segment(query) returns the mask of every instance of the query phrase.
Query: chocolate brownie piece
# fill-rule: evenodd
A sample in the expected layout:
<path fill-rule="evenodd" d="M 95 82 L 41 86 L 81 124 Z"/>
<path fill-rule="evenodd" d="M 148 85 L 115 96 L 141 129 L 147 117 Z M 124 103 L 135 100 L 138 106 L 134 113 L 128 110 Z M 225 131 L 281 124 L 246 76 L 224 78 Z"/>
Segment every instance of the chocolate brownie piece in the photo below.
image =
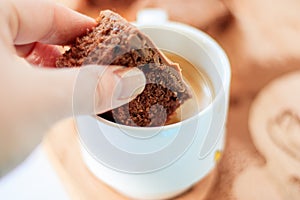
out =
<path fill-rule="evenodd" d="M 181 75 L 181 70 L 178 65 L 168 60 L 149 38 L 135 27 L 120 16 L 112 11 L 107 10 L 101 12 L 97 20 L 98 24 L 96 27 L 88 31 L 87 34 L 76 39 L 69 50 L 59 57 L 56 63 L 57 67 L 68 67 L 81 66 L 89 64 L 108 65 L 119 65 L 129 67 L 137 67 L 144 72 L 146 79 L 146 85 L 144 91 L 133 100 L 127 104 L 112 110 L 100 116 L 120 124 L 135 126 L 160 126 L 165 124 L 178 107 L 191 97 L 188 87 L 184 82 Z"/>

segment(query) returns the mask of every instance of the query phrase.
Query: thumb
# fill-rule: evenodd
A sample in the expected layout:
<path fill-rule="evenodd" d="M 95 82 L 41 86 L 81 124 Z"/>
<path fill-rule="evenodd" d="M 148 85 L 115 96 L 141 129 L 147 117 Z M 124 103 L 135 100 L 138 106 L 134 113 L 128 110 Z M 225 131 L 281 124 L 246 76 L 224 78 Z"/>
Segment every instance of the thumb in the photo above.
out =
<path fill-rule="evenodd" d="M 99 114 L 120 106 L 127 103 L 133 99 L 144 90 L 145 85 L 146 81 L 145 77 L 142 71 L 135 67 L 133 68 L 126 68 L 119 66 L 86 66 L 79 69 L 74 83 L 72 100 L 73 102 L 73 114 L 77 115 L 82 114 Z"/>
<path fill-rule="evenodd" d="M 67 117 L 74 115 L 91 114 L 99 114 L 120 106 L 130 101 L 143 91 L 146 81 L 145 77 L 142 71 L 135 67 L 133 68 L 126 68 L 118 66 L 85 66 L 80 68 L 41 69 L 40 73 L 42 74 L 44 84 L 44 90 L 47 91 L 47 96 L 51 98 L 51 101 L 47 100 L 50 104 L 50 111 L 52 115 L 60 118 Z"/>

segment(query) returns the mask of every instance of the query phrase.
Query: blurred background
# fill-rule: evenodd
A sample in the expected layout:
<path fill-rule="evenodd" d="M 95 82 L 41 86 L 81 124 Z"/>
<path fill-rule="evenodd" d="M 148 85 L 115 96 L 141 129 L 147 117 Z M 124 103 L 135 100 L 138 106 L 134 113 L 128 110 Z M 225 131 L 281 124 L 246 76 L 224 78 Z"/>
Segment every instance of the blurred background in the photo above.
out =
<path fill-rule="evenodd" d="M 198 194 L 199 199 L 248 199 L 273 199 L 266 194 L 259 197 L 255 194 L 259 193 L 255 181 L 250 181 L 246 178 L 243 182 L 248 182 L 251 189 L 243 191 L 240 195 L 234 189 L 240 174 L 254 167 L 260 168 L 266 164 L 269 158 L 261 154 L 253 142 L 253 138 L 249 129 L 249 111 L 255 98 L 267 84 L 279 77 L 290 72 L 295 72 L 300 69 L 300 1 L 294 0 L 253 0 L 249 1 L 241 0 L 137 0 L 53 0 L 89 16 L 96 18 L 101 10 L 110 9 L 120 14 L 130 21 L 134 21 L 138 11 L 145 8 L 163 8 L 168 14 L 170 20 L 177 21 L 191 25 L 207 33 L 217 41 L 225 50 L 230 60 L 232 68 L 232 77 L 228 123 L 226 147 L 221 160 L 213 173 L 217 174 L 216 180 L 204 198 L 199 191 L 204 188 L 205 180 L 198 184 L 190 194 L 186 194 L 186 199 L 193 199 L 194 193 Z M 261 176 L 257 174 L 251 175 L 253 180 L 257 176 Z M 271 101 L 272 106 L 276 109 L 277 105 Z M 277 199 L 292 199 L 287 196 Z M 258 178 L 259 182 L 269 184 Z M 30 173 L 23 170 L 23 174 Z M 0 196 L 1 194 L 1 181 L 0 183 Z M 265 191 L 275 191 L 270 189 Z M 290 100 L 293 101 L 293 95 Z"/>

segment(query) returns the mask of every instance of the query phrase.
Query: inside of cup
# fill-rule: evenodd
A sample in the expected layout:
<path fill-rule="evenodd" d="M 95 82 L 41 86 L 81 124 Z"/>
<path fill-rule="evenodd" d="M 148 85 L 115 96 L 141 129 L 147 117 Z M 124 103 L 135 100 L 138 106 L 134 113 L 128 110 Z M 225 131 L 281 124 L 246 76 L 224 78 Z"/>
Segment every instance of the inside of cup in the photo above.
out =
<path fill-rule="evenodd" d="M 194 65 L 200 72 L 206 74 L 211 82 L 211 88 L 213 93 L 211 102 L 220 95 L 224 95 L 229 86 L 229 76 L 225 65 L 229 65 L 225 55 L 221 48 L 205 34 L 199 31 L 194 31 L 184 26 L 178 26 L 181 28 L 174 28 L 166 26 L 156 25 L 148 25 L 139 27 L 142 32 L 149 36 L 160 49 L 172 52 L 184 58 Z M 178 109 L 180 120 L 178 121 L 183 121 L 195 116 L 205 109 L 201 108 L 196 102 L 192 102 L 196 105 L 180 106 Z M 185 113 L 190 113 L 194 109 L 194 113 L 185 115 Z M 107 120 L 102 118 L 99 120 L 106 122 Z M 150 137 L 153 135 L 149 135 L 146 137 Z"/>
<path fill-rule="evenodd" d="M 153 25 L 154 26 L 148 26 L 140 27 L 141 31 L 148 35 L 160 49 L 165 49 L 173 52 L 185 58 L 189 61 L 196 67 L 207 74 L 211 80 L 214 92 L 216 97 L 221 90 L 225 90 L 228 85 L 229 79 L 229 75 L 226 69 L 229 64 L 225 55 L 222 49 L 209 37 L 205 34 L 199 31 L 195 32 L 195 31 L 188 30 L 189 28 L 183 26 L 178 29 L 166 26 L 162 27 Z"/>

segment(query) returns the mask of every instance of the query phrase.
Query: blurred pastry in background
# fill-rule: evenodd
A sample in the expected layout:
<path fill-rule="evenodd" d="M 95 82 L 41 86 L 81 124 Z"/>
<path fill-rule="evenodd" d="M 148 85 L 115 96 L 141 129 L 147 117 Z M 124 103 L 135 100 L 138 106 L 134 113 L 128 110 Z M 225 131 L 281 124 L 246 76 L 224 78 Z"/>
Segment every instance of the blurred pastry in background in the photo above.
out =
<path fill-rule="evenodd" d="M 261 199 L 300 200 L 300 108 L 299 104 L 300 100 L 300 93 L 299 89 L 300 81 L 300 71 L 296 71 L 276 79 L 266 86 L 258 95 L 252 104 L 250 111 L 249 122 L 249 127 L 253 142 L 260 154 L 264 157 L 265 161 L 262 165 L 250 168 L 241 173 L 237 179 L 235 190 L 239 197 L 238 199 Z M 259 189 L 264 187 L 264 190 Z"/>
<path fill-rule="evenodd" d="M 124 0 L 120 1 L 112 0 L 56 0 L 80 12 L 88 15 L 95 18 L 99 15 L 99 10 L 109 9 L 120 14 L 125 18 L 130 21 L 135 21 L 137 12 L 140 10 L 147 8 L 160 8 L 165 10 L 169 16 L 170 20 L 176 21 L 188 24 L 200 29 L 206 30 L 218 27 L 222 27 L 222 24 L 226 24 L 231 18 L 230 12 L 226 7 L 223 1 L 217 0 L 180 0 L 176 1 L 172 0 L 166 0 L 162 1 L 156 0 Z"/>

